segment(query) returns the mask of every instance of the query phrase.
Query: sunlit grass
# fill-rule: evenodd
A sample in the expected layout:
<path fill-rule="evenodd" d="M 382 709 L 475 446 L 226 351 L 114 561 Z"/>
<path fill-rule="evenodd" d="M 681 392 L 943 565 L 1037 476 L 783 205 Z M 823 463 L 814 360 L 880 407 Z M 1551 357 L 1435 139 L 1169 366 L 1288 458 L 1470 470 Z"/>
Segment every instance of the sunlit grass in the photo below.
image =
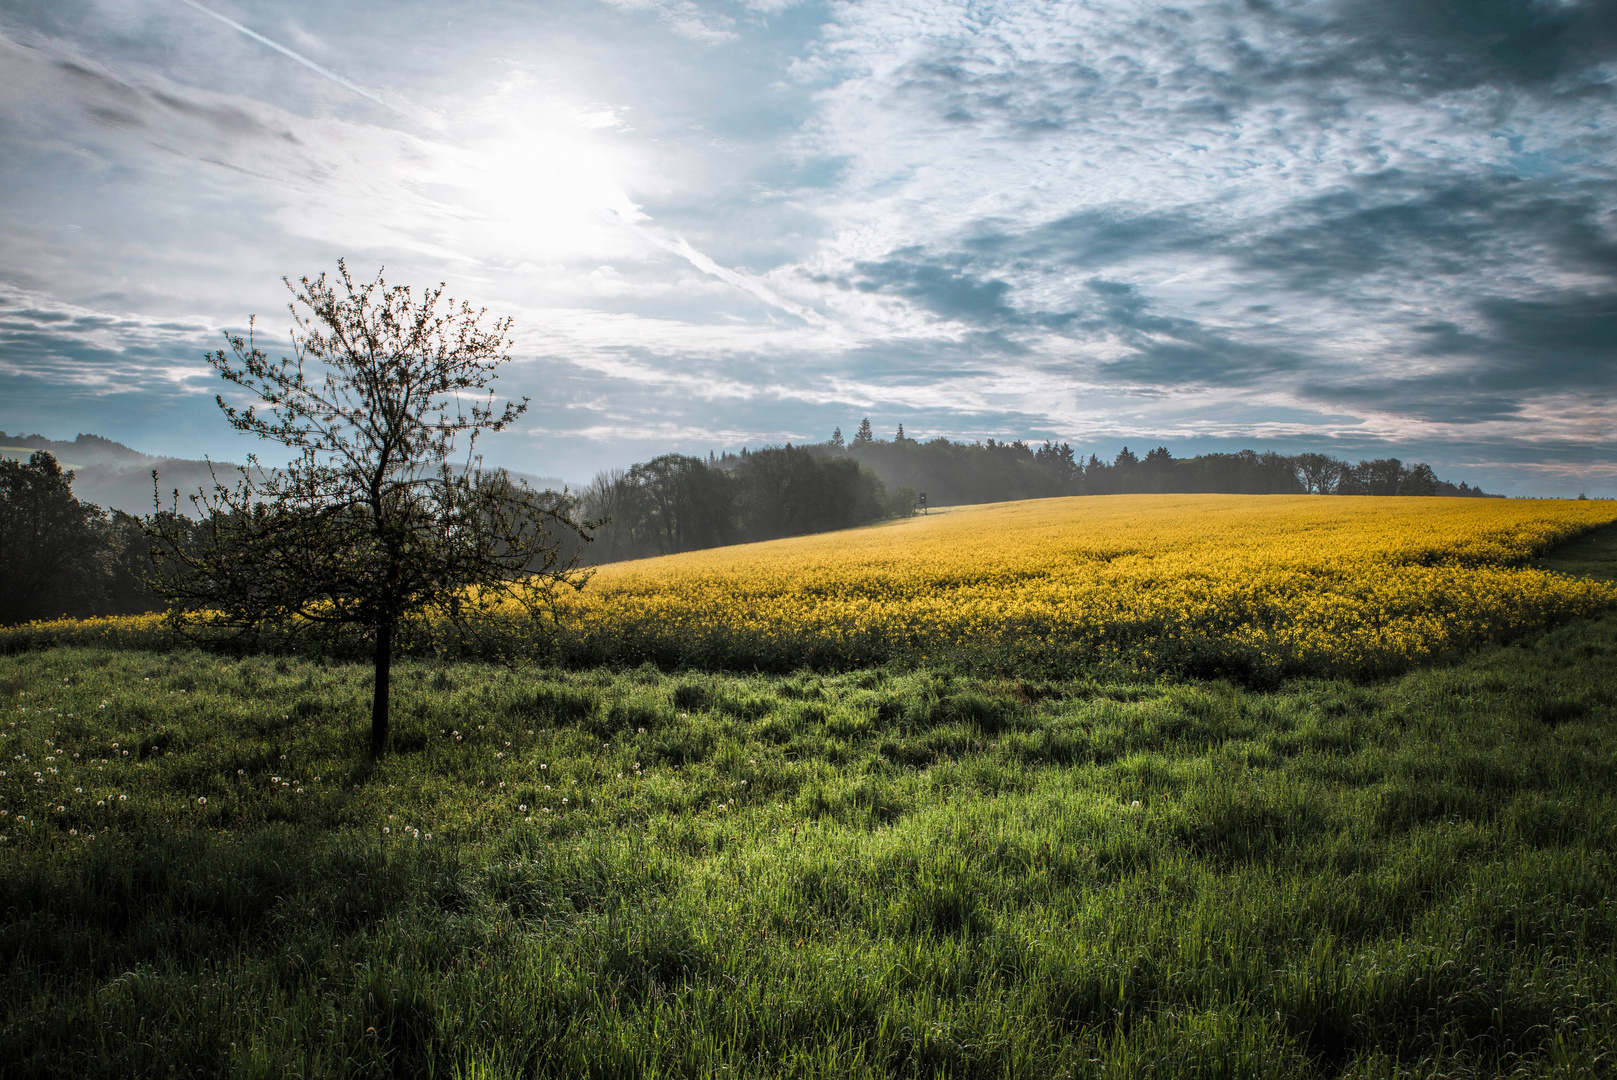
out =
<path fill-rule="evenodd" d="M 1230 681 L 1178 681 L 1103 664 L 1062 675 L 973 673 L 965 657 L 837 672 L 738 675 L 645 666 L 571 669 L 405 660 L 396 667 L 394 753 L 368 761 L 369 669 L 330 658 L 140 650 L 158 623 L 111 624 L 103 645 L 21 650 L 0 659 L 0 1066 L 7 1076 L 1187 1076 L 1602 1075 L 1617 1044 L 1617 666 L 1617 616 L 1609 612 L 1379 683 L 1298 676 L 1265 693 Z M 1615 535 L 1608 528 L 1564 548 L 1536 572 L 1611 577 Z"/>
<path fill-rule="evenodd" d="M 365 765 L 366 670 L 322 661 L 87 649 L 38 651 L 0 661 L 2 779 L 0 1059 L 9 1075 L 490 1075 L 503 1076 L 784 1075 L 1277 1075 L 1597 1071 L 1617 1038 L 1613 702 L 1617 625 L 1609 618 L 1378 686 L 1303 679 L 1267 695 L 1230 685 L 978 679 L 931 670 L 741 677 L 643 670 L 560 672 L 409 661 L 397 669 L 397 754 Z"/>

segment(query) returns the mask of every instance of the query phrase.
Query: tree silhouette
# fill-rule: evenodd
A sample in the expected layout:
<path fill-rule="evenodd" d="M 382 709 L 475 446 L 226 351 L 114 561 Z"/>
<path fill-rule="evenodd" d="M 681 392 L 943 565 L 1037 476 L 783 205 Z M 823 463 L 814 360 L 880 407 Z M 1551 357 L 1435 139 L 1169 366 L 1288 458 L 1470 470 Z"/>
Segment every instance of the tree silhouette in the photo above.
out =
<path fill-rule="evenodd" d="M 584 535 L 569 498 L 541 497 L 500 470 L 484 471 L 474 449 L 479 433 L 504 429 L 527 409 L 528 399 L 496 406 L 492 385 L 499 365 L 508 361 L 509 319 L 482 327 L 483 312 L 442 300 L 442 284 L 415 298 L 408 287 L 387 287 L 383 276 L 358 285 L 340 260 L 336 279 L 290 280 L 293 358 L 271 359 L 248 337 L 227 336 L 230 347 L 208 357 L 221 376 L 257 400 L 243 408 L 215 398 L 232 427 L 292 449 L 293 463 L 271 471 L 250 457 L 245 480 L 191 497 L 204 522 L 187 536 L 153 518 L 160 591 L 178 619 L 205 611 L 207 626 L 252 631 L 268 624 L 298 629 L 323 625 L 355 627 L 371 642 L 375 668 L 371 753 L 384 754 L 388 737 L 390 668 L 397 631 L 408 618 L 462 629 L 510 604 L 536 618 L 559 585 L 583 586 L 555 540 L 556 530 Z M 466 435 L 466 458 L 458 465 L 452 461 L 459 436 Z"/>
<path fill-rule="evenodd" d="M 111 574 L 115 539 L 98 506 L 81 503 L 70 491 L 74 473 L 64 471 L 53 455 L 41 449 L 31 454 L 27 463 L 0 458 L 0 624 L 85 612 L 99 599 Z"/>

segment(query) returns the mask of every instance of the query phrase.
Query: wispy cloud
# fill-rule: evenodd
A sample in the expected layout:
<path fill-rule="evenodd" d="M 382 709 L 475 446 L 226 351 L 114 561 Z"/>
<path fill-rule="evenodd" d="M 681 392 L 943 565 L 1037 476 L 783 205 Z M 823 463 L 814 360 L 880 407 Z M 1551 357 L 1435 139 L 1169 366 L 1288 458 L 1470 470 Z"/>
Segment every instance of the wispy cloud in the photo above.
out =
<path fill-rule="evenodd" d="M 1 282 L 33 298 L 0 314 L 0 378 L 13 388 L 52 384 L 89 416 L 116 397 L 189 403 L 199 354 L 180 326 L 224 326 L 279 308 L 278 275 L 316 271 L 342 253 L 397 280 L 436 281 L 520 320 L 514 388 L 552 403 L 513 466 L 580 475 L 619 431 L 623 452 L 826 433 L 868 414 L 884 430 L 1063 437 L 1098 450 L 1159 439 L 1189 449 L 1242 443 L 1415 455 L 1484 469 L 1493 483 L 1607 475 L 1617 357 L 1617 35 L 1604 3 L 1456 6 L 1324 1 L 1166 8 L 1131 0 L 868 0 L 859 4 L 629 0 L 515 10 L 491 3 L 398 5 L 386 22 L 306 0 L 245 12 L 222 0 L 87 0 L 82 6 L 12 4 L 0 19 L 0 151 L 26 181 L 0 206 Z"/>

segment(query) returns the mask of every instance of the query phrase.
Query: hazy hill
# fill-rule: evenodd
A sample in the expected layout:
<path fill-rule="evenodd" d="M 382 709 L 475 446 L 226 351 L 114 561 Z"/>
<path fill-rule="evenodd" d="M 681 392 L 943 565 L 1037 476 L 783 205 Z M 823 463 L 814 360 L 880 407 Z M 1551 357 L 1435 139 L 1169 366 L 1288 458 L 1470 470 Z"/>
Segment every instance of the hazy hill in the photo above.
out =
<path fill-rule="evenodd" d="M 151 513 L 153 506 L 152 470 L 156 470 L 164 507 L 169 506 L 173 490 L 179 489 L 181 509 L 188 509 L 186 495 L 213 486 L 215 472 L 221 481 L 233 484 L 242 466 L 229 462 L 213 462 L 148 455 L 98 435 L 80 434 L 72 441 L 51 440 L 39 435 L 16 435 L 0 432 L 0 457 L 24 460 L 36 450 L 49 451 L 66 469 L 74 470 L 73 492 L 80 500 L 137 515 Z M 511 477 L 525 481 L 537 490 L 561 489 L 562 479 L 511 471 Z"/>

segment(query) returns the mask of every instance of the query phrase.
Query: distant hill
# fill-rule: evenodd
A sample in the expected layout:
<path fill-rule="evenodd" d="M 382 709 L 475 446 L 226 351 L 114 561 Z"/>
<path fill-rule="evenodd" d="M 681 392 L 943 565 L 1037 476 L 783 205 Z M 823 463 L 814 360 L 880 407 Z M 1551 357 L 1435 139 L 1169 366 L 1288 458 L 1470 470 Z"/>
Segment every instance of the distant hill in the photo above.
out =
<path fill-rule="evenodd" d="M 73 491 L 79 500 L 137 516 L 153 511 L 152 470 L 156 470 L 164 508 L 169 507 L 174 489 L 179 489 L 181 510 L 189 510 L 186 495 L 213 486 L 215 474 L 221 482 L 229 484 L 239 478 L 241 465 L 229 462 L 215 462 L 148 455 L 98 435 L 80 434 L 72 441 L 51 440 L 41 436 L 0 433 L 0 457 L 25 461 L 36 449 L 50 452 L 64 468 L 74 471 Z M 510 470 L 511 477 L 525 481 L 537 490 L 560 489 L 565 481 Z"/>

